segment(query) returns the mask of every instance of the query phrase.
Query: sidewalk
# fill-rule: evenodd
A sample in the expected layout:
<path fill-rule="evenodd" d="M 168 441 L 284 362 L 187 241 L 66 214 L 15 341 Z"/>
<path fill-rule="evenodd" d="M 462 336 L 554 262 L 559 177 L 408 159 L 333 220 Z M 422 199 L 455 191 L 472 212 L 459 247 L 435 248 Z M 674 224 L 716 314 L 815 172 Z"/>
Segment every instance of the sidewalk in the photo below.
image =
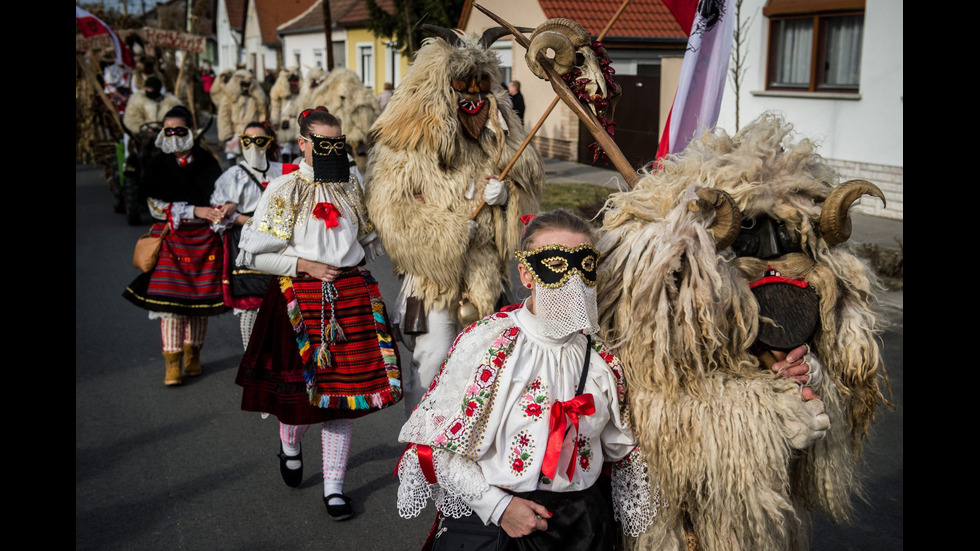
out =
<path fill-rule="evenodd" d="M 626 189 L 625 181 L 617 171 L 558 159 L 544 158 L 547 184 L 562 183 L 585 183 L 617 189 Z M 898 244 L 895 239 L 903 240 L 903 221 L 894 220 L 855 213 L 851 215 L 853 229 L 851 239 L 856 243 L 873 243 L 880 247 L 897 248 Z"/>
<path fill-rule="evenodd" d="M 561 183 L 585 183 L 617 189 L 626 189 L 625 181 L 616 170 L 594 167 L 584 164 L 552 158 L 545 158 L 546 182 L 550 184 Z M 903 221 L 888 219 L 857 213 L 851 213 L 852 235 L 849 241 L 855 244 L 870 243 L 882 248 L 898 249 L 898 240 L 904 241 L 903 232 Z M 880 306 L 896 310 L 898 320 L 902 317 L 904 297 L 902 289 L 885 291 L 878 295 Z M 887 316 L 894 320 L 896 316 Z"/>

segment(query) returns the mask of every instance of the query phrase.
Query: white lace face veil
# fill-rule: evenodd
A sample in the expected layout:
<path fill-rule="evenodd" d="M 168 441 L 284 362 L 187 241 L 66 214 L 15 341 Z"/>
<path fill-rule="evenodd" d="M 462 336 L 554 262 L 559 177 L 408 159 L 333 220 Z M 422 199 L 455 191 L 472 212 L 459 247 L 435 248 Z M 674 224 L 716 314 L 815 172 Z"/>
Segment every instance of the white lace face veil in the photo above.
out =
<path fill-rule="evenodd" d="M 517 252 L 517 258 L 535 281 L 534 309 L 542 334 L 554 338 L 561 338 L 578 331 L 593 335 L 598 331 L 596 289 L 596 272 L 599 254 L 592 244 L 587 243 L 572 248 L 561 245 L 546 245 L 530 251 Z"/>

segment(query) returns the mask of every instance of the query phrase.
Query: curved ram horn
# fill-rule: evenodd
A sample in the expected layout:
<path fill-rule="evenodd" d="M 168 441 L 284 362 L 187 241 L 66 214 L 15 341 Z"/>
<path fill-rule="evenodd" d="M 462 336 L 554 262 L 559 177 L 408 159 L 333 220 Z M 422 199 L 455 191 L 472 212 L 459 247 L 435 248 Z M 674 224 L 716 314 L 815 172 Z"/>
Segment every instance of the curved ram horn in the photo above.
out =
<path fill-rule="evenodd" d="M 863 180 L 850 180 L 834 188 L 825 200 L 821 211 L 820 222 L 820 229 L 824 240 L 830 247 L 848 240 L 852 229 L 848 211 L 852 204 L 865 194 L 880 198 L 885 206 L 887 202 L 882 191 L 873 183 Z"/>
<path fill-rule="evenodd" d="M 504 36 L 511 34 L 511 31 L 504 27 L 499 26 L 497 27 L 492 27 L 485 30 L 480 40 L 480 44 L 483 49 L 487 49 L 497 40 Z M 523 27 L 517 27 L 517 29 L 523 33 L 533 32 L 534 29 Z"/>
<path fill-rule="evenodd" d="M 739 232 L 741 225 L 742 215 L 731 196 L 727 193 L 721 190 L 709 188 L 699 188 L 695 192 L 699 199 L 690 205 L 689 209 L 693 211 L 700 211 L 706 213 L 715 212 L 715 221 L 707 229 L 715 238 L 717 250 L 725 249 L 733 243 Z"/>
<path fill-rule="evenodd" d="M 447 28 L 423 23 L 417 26 L 423 30 L 427 31 L 444 39 L 451 47 L 458 47 L 463 43 L 455 31 Z"/>
<path fill-rule="evenodd" d="M 577 49 L 586 45 L 590 44 L 591 38 L 584 28 L 574 21 L 562 18 L 555 18 L 547 21 L 538 26 L 531 37 L 525 58 L 529 68 L 535 75 L 544 80 L 548 79 L 547 73 L 538 61 L 538 55 L 551 50 L 556 54 L 552 60 L 555 71 L 560 75 L 565 75 L 574 67 Z"/>

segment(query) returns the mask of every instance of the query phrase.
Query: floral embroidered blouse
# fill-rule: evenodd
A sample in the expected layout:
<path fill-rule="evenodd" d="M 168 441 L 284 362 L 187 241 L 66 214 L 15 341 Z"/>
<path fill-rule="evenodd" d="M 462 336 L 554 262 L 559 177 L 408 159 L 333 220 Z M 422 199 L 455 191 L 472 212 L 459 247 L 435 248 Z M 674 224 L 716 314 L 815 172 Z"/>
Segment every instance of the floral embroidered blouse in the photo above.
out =
<path fill-rule="evenodd" d="M 553 479 L 542 473 L 550 433 L 549 420 L 556 403 L 574 400 L 585 360 L 587 338 L 579 332 L 558 340 L 540 335 L 535 316 L 523 307 L 494 314 L 473 324 L 457 337 L 438 375 L 401 432 L 399 441 L 411 443 L 399 466 L 398 506 L 402 517 L 417 516 L 430 496 L 443 513 L 456 518 L 476 512 L 485 523 L 497 523 L 512 496 L 506 490 L 521 492 L 536 490 L 567 492 L 590 488 L 601 474 L 604 462 L 613 462 L 614 511 L 630 532 L 640 533 L 656 513 L 656 496 L 651 496 L 645 470 L 630 429 L 625 381 L 619 361 L 599 341 L 592 341 L 589 368 L 582 396 L 591 395 L 595 413 L 578 415 L 578 430 L 570 429 L 563 438 Z M 437 483 L 430 485 L 424 473 L 428 448 Z"/>

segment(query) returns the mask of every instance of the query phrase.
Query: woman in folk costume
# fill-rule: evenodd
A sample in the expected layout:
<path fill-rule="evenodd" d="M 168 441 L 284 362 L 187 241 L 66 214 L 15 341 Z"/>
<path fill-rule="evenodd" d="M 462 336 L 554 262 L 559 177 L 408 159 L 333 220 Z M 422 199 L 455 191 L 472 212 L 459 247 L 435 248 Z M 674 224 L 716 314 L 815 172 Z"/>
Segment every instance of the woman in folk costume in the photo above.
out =
<path fill-rule="evenodd" d="M 651 489 L 630 428 L 624 375 L 617 358 L 590 335 L 597 333 L 596 276 L 599 253 L 594 247 L 591 225 L 562 209 L 537 216 L 528 225 L 518 255 L 521 281 L 533 293 L 522 307 L 508 307 L 469 326 L 456 339 L 437 377 L 400 433 L 400 440 L 410 444 L 399 465 L 398 508 L 403 517 L 416 516 L 432 496 L 442 516 L 434 548 L 475 545 L 462 532 L 483 532 L 485 540 L 496 541 L 496 548 L 611 549 L 614 541 L 613 514 L 630 534 L 637 535 L 651 522 L 661 504 Z M 601 496 L 596 483 L 606 461 L 612 462 L 613 513 Z"/>
<path fill-rule="evenodd" d="M 222 297 L 221 272 L 223 253 L 220 240 L 206 222 L 212 210 L 209 201 L 216 180 L 221 174 L 220 168 L 213 156 L 195 143 L 191 113 L 184 106 L 176 106 L 165 114 L 162 129 L 155 144 L 163 153 L 149 159 L 140 191 L 146 193 L 151 215 L 160 221 L 153 226 L 152 233 L 158 236 L 166 230 L 157 263 L 154 269 L 137 277 L 124 291 L 123 296 L 135 304 L 150 311 L 150 319 L 161 319 L 161 333 L 166 364 L 165 385 L 178 385 L 182 383 L 182 366 L 184 375 L 196 376 L 201 374 L 200 350 L 203 345 L 207 326 L 207 316 L 219 314 L 227 310 Z"/>
<path fill-rule="evenodd" d="M 211 199 L 211 204 L 217 207 L 208 214 L 214 230 L 222 234 L 226 254 L 223 266 L 223 291 L 226 305 L 234 308 L 234 313 L 239 316 L 243 345 L 247 347 L 252 328 L 267 287 L 273 276 L 253 270 L 236 266 L 242 227 L 252 216 L 264 191 L 272 180 L 296 170 L 298 165 L 279 163 L 279 148 L 275 133 L 267 122 L 255 122 L 248 124 L 239 139 L 242 150 L 243 160 L 223 173 L 217 180 Z"/>
<path fill-rule="evenodd" d="M 242 410 L 274 414 L 280 421 L 280 472 L 286 484 L 295 488 L 302 480 L 301 439 L 311 423 L 322 423 L 324 499 L 329 516 L 338 521 L 353 516 L 349 498 L 342 491 L 352 429 L 351 420 L 396 403 L 401 399 L 400 364 L 377 283 L 362 265 L 381 251 L 362 205 L 362 186 L 346 150 L 339 120 L 322 108 L 304 110 L 298 117 L 300 133 L 299 146 L 305 157 L 298 170 L 272 181 L 259 202 L 254 215 L 243 227 L 238 264 L 256 270 L 281 276 L 268 287 L 235 382 L 244 387 Z"/>

